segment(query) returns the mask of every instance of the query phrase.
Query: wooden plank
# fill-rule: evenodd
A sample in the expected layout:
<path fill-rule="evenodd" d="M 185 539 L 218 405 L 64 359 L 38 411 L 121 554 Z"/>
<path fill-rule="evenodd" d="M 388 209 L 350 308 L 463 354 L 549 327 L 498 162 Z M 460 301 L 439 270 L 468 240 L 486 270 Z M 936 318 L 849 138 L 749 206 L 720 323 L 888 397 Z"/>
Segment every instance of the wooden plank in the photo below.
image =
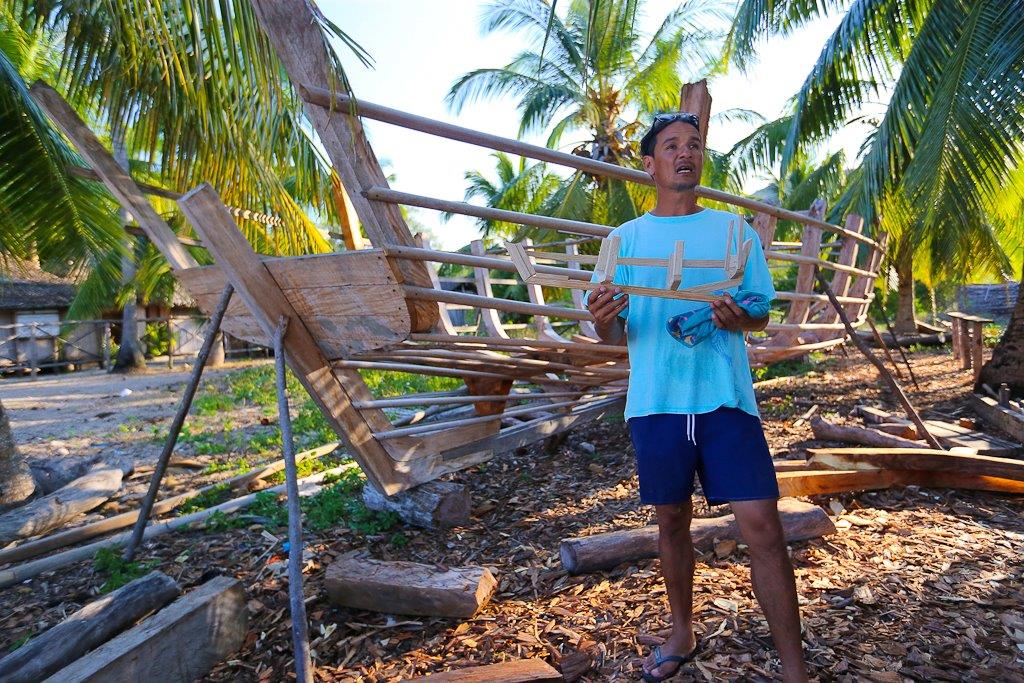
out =
<path fill-rule="evenodd" d="M 621 563 L 658 557 L 658 528 L 656 524 L 644 527 L 563 540 L 560 547 L 560 556 L 563 567 L 572 574 L 576 574 L 609 569 Z M 787 542 L 810 539 L 835 532 L 835 527 L 825 511 L 818 506 L 789 498 L 781 498 L 778 503 L 780 517 Z M 708 548 L 715 539 L 741 539 L 734 514 L 713 518 L 695 518 L 691 524 L 691 535 L 695 547 Z"/>
<path fill-rule="evenodd" d="M 454 670 L 406 680 L 427 683 L 550 683 L 561 682 L 565 680 L 559 672 L 542 660 L 536 659 L 521 659 L 486 665 Z"/>
<path fill-rule="evenodd" d="M 182 591 L 177 583 L 162 572 L 154 571 L 90 602 L 41 634 L 35 636 L 12 653 L 0 660 L 0 683 L 28 683 L 41 680 L 73 662 L 90 650 L 99 646 L 152 611 L 159 609 L 179 596 Z"/>
<path fill-rule="evenodd" d="M 329 601 L 336 605 L 385 613 L 460 618 L 470 618 L 489 600 L 498 582 L 487 568 L 478 566 L 451 567 L 440 571 L 436 566 L 410 562 L 385 562 L 348 555 L 335 560 L 326 569 L 324 581 Z"/>
<path fill-rule="evenodd" d="M 970 455 L 927 449 L 852 448 L 833 449 L 808 449 L 810 462 L 834 469 L 885 469 L 938 471 L 987 476 L 1024 482 L 1024 461 L 980 455 Z"/>
<path fill-rule="evenodd" d="M 1017 495 L 1024 495 L 1024 482 L 988 476 L 956 472 L 922 471 L 904 471 L 892 470 L 899 484 L 938 488 L 951 488 Z"/>
<path fill-rule="evenodd" d="M 129 212 L 148 237 L 169 262 L 174 270 L 195 267 L 198 263 L 178 240 L 174 232 L 158 215 L 145 195 L 128 174 L 114 159 L 91 130 L 68 104 L 53 88 L 41 81 L 36 81 L 29 90 L 33 100 L 39 105 L 67 136 L 125 210 Z"/>
<path fill-rule="evenodd" d="M 306 100 L 304 109 L 332 163 L 372 243 L 377 247 L 387 245 L 418 246 L 398 206 L 390 203 L 369 201 L 361 192 L 372 187 L 388 188 L 388 183 L 358 118 L 348 114 L 348 108 L 335 102 L 334 110 L 311 104 Z M 303 0 L 251 0 L 256 16 L 296 89 L 302 84 L 328 90 L 344 81 L 333 69 L 318 19 L 313 12 L 313 5 Z M 413 330 L 423 332 L 433 329 L 439 318 L 439 308 L 431 302 L 409 301 L 408 306 Z M 395 268 L 404 283 L 422 287 L 432 287 L 426 264 L 396 259 Z"/>
<path fill-rule="evenodd" d="M 393 462 L 381 445 L 372 436 L 372 432 L 390 428 L 390 423 L 380 410 L 357 410 L 351 406 L 352 400 L 369 401 L 372 397 L 356 370 L 333 368 L 265 266 L 242 235 L 212 188 L 205 184 L 183 196 L 179 205 L 233 285 L 237 296 L 242 299 L 269 339 L 282 316 L 291 319 L 285 339 L 286 356 L 290 367 L 346 444 L 371 483 L 390 495 L 422 481 L 410 481 L 394 469 Z"/>
<path fill-rule="evenodd" d="M 230 577 L 217 577 L 200 586 L 129 630 L 109 641 L 47 679 L 47 683 L 100 683 L 108 681 L 145 681 L 149 683 L 187 683 L 205 676 L 213 666 L 240 648 L 247 632 L 248 620 L 244 589 L 238 581 Z"/>
<path fill-rule="evenodd" d="M 977 394 L 971 394 L 969 401 L 971 407 L 983 421 L 993 426 L 1024 444 L 1024 414 L 999 405 L 995 399 Z"/>
<path fill-rule="evenodd" d="M 777 471 L 777 478 L 780 495 L 793 497 L 884 489 L 891 487 L 899 481 L 899 477 L 889 470 L 853 470 L 839 471 L 833 470 Z"/>

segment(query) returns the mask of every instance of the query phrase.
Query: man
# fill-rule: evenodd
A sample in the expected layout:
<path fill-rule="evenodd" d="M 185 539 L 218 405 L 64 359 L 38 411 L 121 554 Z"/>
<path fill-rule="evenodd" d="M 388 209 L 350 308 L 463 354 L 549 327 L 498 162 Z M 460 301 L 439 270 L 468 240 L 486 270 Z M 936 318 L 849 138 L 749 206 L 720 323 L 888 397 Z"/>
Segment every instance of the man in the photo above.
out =
<path fill-rule="evenodd" d="M 672 635 L 644 661 L 644 681 L 660 681 L 672 677 L 700 648 L 692 628 L 694 554 L 690 532 L 695 474 L 699 475 L 705 496 L 712 505 L 729 502 L 749 551 L 754 593 L 766 617 L 781 659 L 783 678 L 790 682 L 806 681 L 795 581 L 777 509 L 778 490 L 774 469 L 758 415 L 742 333 L 766 328 L 768 317 L 754 319 L 730 297 L 712 304 L 713 336 L 691 348 L 677 341 L 665 327 L 669 318 L 709 304 L 684 300 L 639 296 L 630 299 L 615 284 L 664 287 L 665 269 L 619 264 L 613 284 L 595 290 L 585 299 L 604 343 L 620 343 L 625 336 L 632 365 L 625 412 L 636 454 L 641 502 L 656 506 L 661 564 L 673 621 Z M 703 152 L 698 119 L 692 113 L 660 114 L 641 142 L 642 163 L 655 182 L 658 196 L 654 210 L 612 231 L 621 238 L 620 257 L 667 258 L 677 240 L 684 240 L 685 259 L 723 259 L 729 222 L 733 220 L 742 240 L 753 240 L 740 289 L 760 294 L 769 301 L 776 296 L 759 240 L 753 230 L 735 214 L 698 206 L 694 192 L 702 173 Z M 681 288 L 726 279 L 723 269 L 684 268 Z"/>

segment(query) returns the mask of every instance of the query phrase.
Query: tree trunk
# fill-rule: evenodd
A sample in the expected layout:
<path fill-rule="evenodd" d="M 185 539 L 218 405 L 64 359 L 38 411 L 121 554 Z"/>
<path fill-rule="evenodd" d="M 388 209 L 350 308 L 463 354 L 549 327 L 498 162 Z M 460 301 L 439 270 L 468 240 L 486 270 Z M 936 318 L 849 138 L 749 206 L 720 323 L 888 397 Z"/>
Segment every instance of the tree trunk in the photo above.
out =
<path fill-rule="evenodd" d="M 8 417 L 2 403 L 0 403 L 0 511 L 24 503 L 34 492 L 36 487 L 28 464 L 18 450 L 11 431 Z"/>
<path fill-rule="evenodd" d="M 1003 383 L 1009 384 L 1013 395 L 1019 398 L 1024 397 L 1024 272 L 1022 272 L 1021 285 L 1018 289 L 1018 296 L 1008 324 L 989 361 L 983 365 L 975 389 L 980 391 L 982 382 L 994 388 Z"/>
<path fill-rule="evenodd" d="M 914 303 L 913 256 L 913 247 L 905 246 L 900 249 L 896 259 L 896 265 L 898 280 L 898 303 L 894 326 L 895 331 L 900 334 L 911 334 L 917 332 Z"/>
<path fill-rule="evenodd" d="M 112 370 L 113 372 L 128 373 L 146 370 L 145 359 L 141 351 L 137 318 L 138 307 L 133 287 L 133 295 L 125 305 L 122 314 L 122 331 L 119 349 Z M 129 170 L 128 157 L 121 127 L 115 126 L 112 138 L 113 153 L 116 161 L 125 171 Z M 135 248 L 130 248 L 129 253 L 122 258 L 122 283 L 126 286 L 131 286 L 136 276 Z M 123 207 L 118 211 L 123 226 L 129 223 L 129 215 Z M 134 246 L 135 240 L 129 237 L 130 245 Z"/>
<path fill-rule="evenodd" d="M 207 360 L 206 367 L 211 368 L 215 368 L 223 366 L 225 359 L 225 353 L 223 333 L 218 331 L 210 354 Z"/>

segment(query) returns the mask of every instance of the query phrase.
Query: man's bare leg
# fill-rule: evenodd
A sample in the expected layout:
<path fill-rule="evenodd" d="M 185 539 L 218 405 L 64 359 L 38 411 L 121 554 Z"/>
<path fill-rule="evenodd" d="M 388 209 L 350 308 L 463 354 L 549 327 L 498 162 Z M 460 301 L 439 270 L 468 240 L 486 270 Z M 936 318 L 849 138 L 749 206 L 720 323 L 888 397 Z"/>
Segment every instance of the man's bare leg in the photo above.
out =
<path fill-rule="evenodd" d="M 659 533 L 659 546 L 661 567 L 672 616 L 672 634 L 661 647 L 663 656 L 676 655 L 685 656 L 692 652 L 696 643 L 692 626 L 693 581 L 695 561 L 690 529 L 692 514 L 692 503 L 688 501 L 679 504 L 655 506 Z M 644 670 L 657 676 L 675 673 L 679 665 L 673 662 L 667 663 L 659 667 L 654 666 L 655 659 L 653 653 L 644 661 Z"/>
<path fill-rule="evenodd" d="M 804 661 L 800 629 L 800 620 L 794 572 L 787 551 L 776 500 L 732 501 L 731 506 L 744 541 L 748 545 L 751 564 L 751 579 L 755 596 L 767 619 L 773 640 L 781 659 L 783 679 L 788 683 L 801 683 L 808 680 Z"/>

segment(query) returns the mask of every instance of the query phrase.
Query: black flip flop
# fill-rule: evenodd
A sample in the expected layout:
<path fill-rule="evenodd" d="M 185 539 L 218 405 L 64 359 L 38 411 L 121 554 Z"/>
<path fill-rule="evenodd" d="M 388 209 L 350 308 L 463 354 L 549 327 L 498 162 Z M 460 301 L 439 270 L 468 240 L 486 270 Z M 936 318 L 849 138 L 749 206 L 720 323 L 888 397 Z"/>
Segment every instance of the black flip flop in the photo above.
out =
<path fill-rule="evenodd" d="M 674 677 L 679 674 L 683 664 L 693 660 L 700 650 L 701 644 L 701 640 L 698 638 L 692 651 L 686 655 L 678 655 L 662 656 L 660 646 L 656 646 L 654 650 L 655 662 L 654 668 L 659 668 L 662 664 L 671 663 L 677 663 L 676 668 L 669 674 L 658 676 L 648 672 L 644 672 L 641 679 L 647 683 L 660 683 Z"/>

